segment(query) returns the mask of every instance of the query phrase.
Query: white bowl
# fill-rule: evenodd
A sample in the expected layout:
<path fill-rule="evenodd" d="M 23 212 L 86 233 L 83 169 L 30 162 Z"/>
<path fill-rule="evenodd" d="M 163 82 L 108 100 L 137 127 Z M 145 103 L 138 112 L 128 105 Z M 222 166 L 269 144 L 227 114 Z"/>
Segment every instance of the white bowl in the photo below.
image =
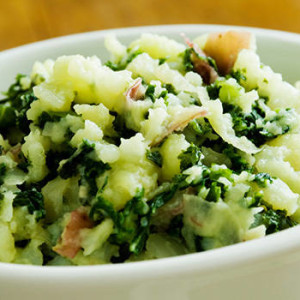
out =
<path fill-rule="evenodd" d="M 226 299 L 230 300 L 265 299 L 300 299 L 300 225 L 259 240 L 251 241 L 206 252 L 165 259 L 125 264 L 72 267 L 41 267 L 0 263 L 0 299 L 32 299 L 120 299 L 127 300 L 170 299 L 174 300 L 197 299 Z M 211 31 L 224 31 L 230 28 L 248 30 L 257 35 L 258 50 L 263 62 L 270 65 L 274 70 L 282 73 L 285 79 L 293 83 L 300 78 L 300 35 L 276 31 L 242 27 L 202 25 L 177 25 L 171 26 L 140 27 L 94 32 L 63 37 L 36 43 L 5 51 L 0 53 L 0 90 L 5 91 L 17 73 L 29 73 L 34 61 L 52 58 L 65 54 L 97 55 L 105 60 L 107 56 L 103 43 L 104 37 L 109 33 L 115 33 L 121 41 L 127 43 L 137 37 L 143 32 L 159 33 L 180 40 L 179 33 L 183 32 L 192 37 Z"/>

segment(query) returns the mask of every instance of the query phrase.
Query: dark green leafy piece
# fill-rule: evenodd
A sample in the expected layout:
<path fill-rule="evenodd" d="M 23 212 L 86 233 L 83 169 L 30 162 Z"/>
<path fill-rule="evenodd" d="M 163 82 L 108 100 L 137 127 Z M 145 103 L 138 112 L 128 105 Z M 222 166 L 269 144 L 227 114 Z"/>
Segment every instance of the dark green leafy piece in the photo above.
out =
<path fill-rule="evenodd" d="M 41 113 L 41 114 L 38 118 L 37 123 L 36 125 L 40 127 L 42 129 L 44 128 L 46 123 L 49 122 L 58 122 L 60 121 L 62 117 L 66 116 L 66 113 L 54 113 L 45 112 L 45 111 Z"/>
<path fill-rule="evenodd" d="M 241 70 L 234 71 L 232 70 L 229 75 L 226 76 L 226 78 L 231 78 L 229 77 L 235 78 L 238 83 L 241 84 L 242 81 L 246 81 L 247 79 L 245 75 L 246 74 L 243 74 Z"/>
<path fill-rule="evenodd" d="M 192 144 L 186 149 L 188 150 L 183 151 L 178 157 L 180 160 L 180 167 L 181 171 L 182 171 L 199 163 L 201 158 L 202 153 L 201 152 L 199 148 L 196 145 Z"/>
<path fill-rule="evenodd" d="M 208 85 L 206 88 L 207 91 L 210 98 L 210 99 L 215 100 L 218 98 L 219 98 L 219 91 L 220 93 L 221 86 L 215 83 L 211 83 L 213 84 Z"/>
<path fill-rule="evenodd" d="M 131 49 L 127 49 L 127 55 L 126 59 L 122 60 L 118 63 L 116 63 L 109 61 L 106 62 L 105 65 L 114 71 L 118 71 L 126 69 L 127 65 L 135 59 L 138 55 L 142 54 L 142 51 L 138 50 L 132 51 Z"/>
<path fill-rule="evenodd" d="M 231 105 L 232 104 L 223 103 L 224 113 L 230 113 L 233 123 L 235 132 L 238 137 L 245 136 L 257 146 L 260 146 L 265 143 L 265 142 L 278 136 L 278 134 L 274 134 L 263 127 L 267 122 L 273 123 L 274 122 L 278 122 L 281 118 L 285 118 L 283 111 L 287 114 L 289 114 L 290 109 L 286 109 L 282 111 L 277 113 L 275 117 L 269 120 L 265 119 L 266 114 L 257 101 L 252 107 L 252 111 L 249 113 L 243 113 L 241 109 L 237 106 Z M 286 133 L 291 129 L 288 123 L 281 122 L 280 126 L 282 127 L 282 134 Z M 257 122 L 259 119 L 263 125 L 258 127 Z M 289 121 L 289 118 L 286 118 L 287 122 Z"/>
<path fill-rule="evenodd" d="M 231 161 L 231 169 L 237 173 L 241 173 L 243 171 L 248 171 L 252 172 L 254 170 L 253 169 L 249 164 L 246 159 L 242 157 L 240 151 L 232 146 L 232 145 L 226 143 L 225 145 L 224 143 L 224 148 L 222 149 L 222 153 L 224 153 Z"/>
<path fill-rule="evenodd" d="M 206 197 L 206 200 L 210 202 L 216 202 L 221 198 L 222 190 L 221 186 L 216 182 L 212 182 L 210 186 L 209 192 L 208 193 Z"/>
<path fill-rule="evenodd" d="M 90 154 L 94 149 L 95 145 L 87 140 L 84 140 L 83 143 L 78 150 L 75 151 L 58 170 L 58 174 L 64 179 L 70 178 L 79 174 L 81 175 L 81 180 L 87 183 L 89 187 L 89 193 L 94 196 L 98 190 L 96 182 L 96 178 L 103 174 L 105 171 L 110 169 L 109 164 L 104 163 L 101 161 L 95 161 L 86 155 Z"/>
<path fill-rule="evenodd" d="M 159 151 L 157 150 L 153 151 L 147 150 L 146 155 L 147 159 L 155 163 L 157 166 L 162 167 L 162 157 Z"/>
<path fill-rule="evenodd" d="M 15 109 L 9 105 L 7 104 L 0 104 L 0 128 L 3 129 L 15 125 L 16 120 L 16 116 Z"/>
<path fill-rule="evenodd" d="M 111 242 L 121 246 L 120 257 L 115 261 L 120 262 L 128 258 L 131 253 L 138 255 L 145 248 L 145 244 L 150 232 L 151 217 L 155 214 L 157 210 L 173 198 L 173 197 L 178 190 L 186 188 L 188 185 L 185 181 L 187 175 L 177 175 L 165 190 L 156 195 L 149 201 L 145 202 L 143 189 L 138 191 L 135 196 L 129 201 L 121 211 L 116 211 L 111 203 L 102 197 L 101 195 L 97 197 L 90 211 L 90 217 L 94 220 L 101 220 L 106 217 L 112 218 L 115 226 L 113 234 L 109 238 Z"/>
<path fill-rule="evenodd" d="M 35 214 L 37 221 L 45 217 L 46 213 L 44 206 L 44 199 L 42 194 L 34 188 L 32 188 L 21 192 L 17 192 L 15 197 L 13 201 L 13 205 L 14 207 L 23 206 L 27 206 L 29 214 Z"/>
<path fill-rule="evenodd" d="M 4 182 L 4 178 L 7 170 L 5 163 L 1 163 L 0 166 L 0 184 L 1 186 Z"/>
<path fill-rule="evenodd" d="M 267 208 L 269 209 L 262 211 L 264 212 L 259 213 L 254 216 L 255 218 L 254 222 L 251 226 L 251 228 L 254 228 L 260 225 L 265 225 L 266 227 L 266 234 L 270 234 L 298 225 L 298 223 L 290 218 L 289 216 L 286 216 L 286 212 L 281 210 L 274 210 L 270 208 Z"/>
<path fill-rule="evenodd" d="M 116 137 L 114 142 L 116 145 L 120 145 L 120 140 L 121 138 L 128 139 L 135 135 L 136 133 L 135 131 L 127 127 L 126 124 L 124 117 L 122 115 L 115 113 L 112 114 L 116 117 L 114 118 L 113 125 L 114 129 L 118 136 L 119 137 Z"/>
<path fill-rule="evenodd" d="M 21 85 L 21 79 L 25 77 L 25 75 L 20 74 L 16 76 L 16 82 L 9 87 L 8 91 L 3 94 L 7 97 L 0 102 L 2 102 L 0 112 L 2 117 L 0 119 L 0 126 L 2 123 L 4 127 L 7 123 L 9 126 L 15 126 L 25 134 L 29 133 L 29 122 L 26 115 L 27 111 L 30 107 L 31 103 L 37 99 L 34 95 L 32 90 L 33 84 L 27 89 L 23 89 Z"/>
<path fill-rule="evenodd" d="M 155 90 L 155 86 L 150 84 L 150 86 L 149 84 L 146 90 L 145 95 L 145 96 L 150 98 L 152 102 L 155 102 L 155 94 L 154 96 Z"/>
<path fill-rule="evenodd" d="M 271 176 L 267 173 L 257 173 L 259 174 L 255 174 L 255 177 L 253 181 L 257 183 L 260 187 L 265 187 L 269 184 L 273 182 L 273 180 Z"/>

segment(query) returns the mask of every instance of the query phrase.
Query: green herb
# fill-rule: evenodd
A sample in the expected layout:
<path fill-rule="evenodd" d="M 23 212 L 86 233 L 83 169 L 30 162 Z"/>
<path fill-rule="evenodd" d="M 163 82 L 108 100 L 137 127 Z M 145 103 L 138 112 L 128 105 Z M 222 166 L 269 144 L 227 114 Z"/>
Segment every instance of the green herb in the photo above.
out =
<path fill-rule="evenodd" d="M 7 103 L 5 104 L 0 104 L 0 128 L 3 129 L 15 125 L 16 119 L 16 114 L 15 109 L 8 104 Z"/>
<path fill-rule="evenodd" d="M 260 225 L 265 225 L 266 227 L 266 234 L 270 234 L 273 233 L 298 225 L 298 223 L 290 218 L 291 217 L 287 216 L 285 211 L 278 210 L 274 210 L 270 208 L 268 209 L 255 215 L 254 216 L 255 219 L 253 224 L 252 224 L 250 228 L 254 228 Z"/>
<path fill-rule="evenodd" d="M 245 75 L 240 71 L 242 70 L 233 71 L 233 69 L 228 77 L 231 78 L 229 77 L 235 78 L 238 83 L 241 84 L 242 81 L 246 81 L 247 79 Z"/>
<path fill-rule="evenodd" d="M 159 65 L 161 65 L 165 63 L 166 62 L 168 58 L 159 58 Z"/>
<path fill-rule="evenodd" d="M 42 129 L 44 128 L 46 123 L 49 122 L 58 122 L 60 121 L 62 117 L 66 116 L 66 113 L 49 113 L 44 111 L 44 112 L 40 113 L 42 114 L 38 117 L 37 123 L 37 127 L 38 126 Z"/>
<path fill-rule="evenodd" d="M 264 127 L 267 123 L 271 123 L 276 122 L 277 126 L 281 127 L 281 134 L 287 133 L 291 127 L 289 123 L 290 121 L 289 115 L 293 112 L 288 109 L 284 109 L 278 112 L 275 116 L 267 120 L 265 111 L 261 108 L 257 100 L 252 107 L 252 111 L 249 113 L 243 113 L 241 109 L 237 106 L 231 105 L 232 104 L 223 103 L 224 113 L 230 113 L 233 123 L 235 132 L 238 137 L 245 136 L 257 146 L 261 146 L 263 144 L 267 141 L 276 137 L 280 134 L 275 134 L 269 131 L 268 127 Z M 261 126 L 258 126 L 258 120 L 260 120 Z"/>
<path fill-rule="evenodd" d="M 26 115 L 27 111 L 30 107 L 31 103 L 37 99 L 34 95 L 32 90 L 33 86 L 32 84 L 28 89 L 23 89 L 21 85 L 21 79 L 27 76 L 24 75 L 20 74 L 16 76 L 16 82 L 9 87 L 8 91 L 3 94 L 7 97 L 0 102 L 4 103 L 0 105 L 0 126 L 7 124 L 7 126 L 15 126 L 25 134 L 29 133 L 29 122 Z"/>
<path fill-rule="evenodd" d="M 90 154 L 94 149 L 95 145 L 87 140 L 84 140 L 82 144 L 79 149 L 74 152 L 63 164 L 58 170 L 58 174 L 64 179 L 75 176 L 79 173 L 84 181 L 89 185 L 89 193 L 94 196 L 97 192 L 96 178 L 103 174 L 105 171 L 110 169 L 109 165 L 100 161 L 95 161 L 86 155 Z"/>
<path fill-rule="evenodd" d="M 23 206 L 27 206 L 29 214 L 35 214 L 37 221 L 45 217 L 46 213 L 44 206 L 44 200 L 43 195 L 34 188 L 25 191 L 19 192 L 16 193 L 16 196 L 13 201 L 13 205 L 14 207 Z"/>
<path fill-rule="evenodd" d="M 131 49 L 127 49 L 127 55 L 124 60 L 123 58 L 120 62 L 116 63 L 109 61 L 106 62 L 105 65 L 114 71 L 118 71 L 126 69 L 126 68 L 128 65 L 130 63 L 139 55 L 143 53 L 142 51 L 138 50 L 132 51 Z"/>
<path fill-rule="evenodd" d="M 201 158 L 202 153 L 201 152 L 199 148 L 196 145 L 192 144 L 186 149 L 188 150 L 183 151 L 178 157 L 180 160 L 180 167 L 181 171 L 182 171 L 190 167 L 199 163 Z"/>
<path fill-rule="evenodd" d="M 210 202 L 217 202 L 221 197 L 222 190 L 221 186 L 219 186 L 217 182 L 212 182 L 210 186 L 209 192 L 206 197 L 206 200 Z"/>
<path fill-rule="evenodd" d="M 150 98 L 152 102 L 155 102 L 155 85 L 150 85 L 152 84 L 148 85 L 147 90 L 146 88 L 145 96 Z"/>
<path fill-rule="evenodd" d="M 175 88 L 172 84 L 166 83 L 167 84 L 163 84 L 162 87 L 166 89 L 168 93 L 170 93 L 176 95 L 177 95 L 176 89 Z"/>
<path fill-rule="evenodd" d="M 120 140 L 121 138 L 128 139 L 135 135 L 136 133 L 135 131 L 127 127 L 126 124 L 125 118 L 121 115 L 116 113 L 114 113 L 115 118 L 113 122 L 113 126 L 116 133 L 117 133 L 117 137 L 115 137 L 115 139 L 114 143 L 118 145 L 120 145 Z"/>
<path fill-rule="evenodd" d="M 162 157 L 159 151 L 158 150 L 154 151 L 147 150 L 146 155 L 147 159 L 155 163 L 157 166 L 162 167 Z"/>
<path fill-rule="evenodd" d="M 259 174 L 255 174 L 255 177 L 253 181 L 257 183 L 260 187 L 265 187 L 269 184 L 273 182 L 273 180 L 271 176 L 267 173 L 257 173 Z"/>
<path fill-rule="evenodd" d="M 215 100 L 218 98 L 219 98 L 219 94 L 221 87 L 221 86 L 216 83 L 212 83 L 212 84 L 206 86 L 206 89 L 210 98 L 210 99 Z"/>
<path fill-rule="evenodd" d="M 247 171 L 251 172 L 254 170 L 253 169 L 249 164 L 246 159 L 241 156 L 241 154 L 242 152 L 231 145 L 226 143 L 224 143 L 224 148 L 223 146 L 222 153 L 224 153 L 231 161 L 231 169 L 237 173 L 241 173 L 243 171 Z"/>
<path fill-rule="evenodd" d="M 176 175 L 166 189 L 155 196 L 149 201 L 145 202 L 144 195 L 144 190 L 138 190 L 136 194 L 125 206 L 122 210 L 117 212 L 114 208 L 112 204 L 101 196 L 98 196 L 92 206 L 90 213 L 90 217 L 94 220 L 101 220 L 106 217 L 110 218 L 114 221 L 115 227 L 113 234 L 110 236 L 109 240 L 113 243 L 120 245 L 120 252 L 124 253 L 121 255 L 122 259 L 117 259 L 118 262 L 123 261 L 132 253 L 137 255 L 144 249 L 146 241 L 150 233 L 150 224 L 151 218 L 156 212 L 160 208 L 173 198 L 177 190 L 186 188 L 188 185 L 185 181 L 187 175 Z"/>
<path fill-rule="evenodd" d="M 7 170 L 5 163 L 0 163 L 0 184 L 1 186 L 4 182 L 4 178 Z"/>

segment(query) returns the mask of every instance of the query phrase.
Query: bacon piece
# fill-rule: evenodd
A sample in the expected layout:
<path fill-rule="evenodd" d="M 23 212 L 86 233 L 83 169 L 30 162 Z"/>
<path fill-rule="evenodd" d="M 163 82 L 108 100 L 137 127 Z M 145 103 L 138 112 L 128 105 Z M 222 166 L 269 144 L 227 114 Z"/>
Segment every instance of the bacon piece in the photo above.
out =
<path fill-rule="evenodd" d="M 86 228 L 93 228 L 93 222 L 89 218 L 87 211 L 84 207 L 81 207 L 76 210 L 72 211 L 71 214 L 70 219 L 63 232 L 61 236 L 60 242 L 52 248 L 55 252 L 65 257 L 74 258 L 80 249 L 81 247 L 80 230 Z"/>
<path fill-rule="evenodd" d="M 181 33 L 181 35 L 183 38 L 185 42 L 189 47 L 194 49 L 195 52 L 204 58 L 206 57 L 206 55 L 203 51 L 197 44 L 193 42 L 183 33 Z"/>
<path fill-rule="evenodd" d="M 215 60 L 219 70 L 222 75 L 229 74 L 236 60 L 239 53 L 242 49 L 248 49 L 252 48 L 252 34 L 248 32 L 228 31 L 221 33 L 211 33 L 208 37 L 203 50 L 207 55 L 211 57 Z"/>
<path fill-rule="evenodd" d="M 182 33 L 182 38 L 183 36 L 185 43 L 196 52 L 191 54 L 191 60 L 193 64 L 193 71 L 197 73 L 202 77 L 203 81 L 205 84 L 209 84 L 214 83 L 218 76 L 218 74 L 214 68 L 210 65 L 206 58 L 207 58 L 206 54 L 203 51 L 198 45 L 190 41 L 190 39 L 183 34 Z"/>
<path fill-rule="evenodd" d="M 11 153 L 13 160 L 18 163 L 20 162 L 20 158 L 19 155 L 21 151 L 21 145 L 19 142 L 18 144 L 12 147 L 8 152 Z"/>
<path fill-rule="evenodd" d="M 152 147 L 158 145 L 165 138 L 173 132 L 176 131 L 182 131 L 189 123 L 191 121 L 198 118 L 206 116 L 208 112 L 205 108 L 201 107 L 197 107 L 197 109 L 194 108 L 196 107 L 190 107 L 189 109 L 185 109 L 184 111 L 177 115 L 176 120 L 174 120 L 167 126 L 166 131 L 165 133 L 155 139 L 154 140 L 150 145 Z"/>
<path fill-rule="evenodd" d="M 215 82 L 218 77 L 218 74 L 214 68 L 205 60 L 200 58 L 196 55 L 193 52 L 191 59 L 193 63 L 194 68 L 194 72 L 198 73 L 202 78 L 204 83 L 207 84 L 211 84 Z"/>
<path fill-rule="evenodd" d="M 131 87 L 129 87 L 125 94 L 127 102 L 130 103 L 130 102 L 140 100 L 144 98 L 145 93 L 144 89 L 142 85 L 142 79 L 140 78 L 138 78 Z"/>

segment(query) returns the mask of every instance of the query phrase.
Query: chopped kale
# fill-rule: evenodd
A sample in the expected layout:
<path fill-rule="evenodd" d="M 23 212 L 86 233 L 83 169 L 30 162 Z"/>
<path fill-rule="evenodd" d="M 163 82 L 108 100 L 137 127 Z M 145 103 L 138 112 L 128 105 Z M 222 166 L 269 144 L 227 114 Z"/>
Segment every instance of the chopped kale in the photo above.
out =
<path fill-rule="evenodd" d="M 4 178 L 7 170 L 5 163 L 1 163 L 0 166 L 0 184 L 1 186 L 4 182 Z"/>
<path fill-rule="evenodd" d="M 180 167 L 181 171 L 182 171 L 190 167 L 199 163 L 201 159 L 202 154 L 200 150 L 196 145 L 192 144 L 186 149 L 188 150 L 183 151 L 178 157 L 180 160 Z"/>
<path fill-rule="evenodd" d="M 150 85 L 152 84 L 148 85 L 147 90 L 146 88 L 145 96 L 150 98 L 152 102 L 155 102 L 155 85 Z"/>
<path fill-rule="evenodd" d="M 206 197 L 206 200 L 210 202 L 217 202 L 221 197 L 222 189 L 220 185 L 219 186 L 217 182 L 212 182 L 210 186 L 209 191 Z"/>
<path fill-rule="evenodd" d="M 147 159 L 155 163 L 157 166 L 162 167 L 162 157 L 159 151 L 157 150 L 153 151 L 147 150 L 146 155 Z"/>
<path fill-rule="evenodd" d="M 279 112 L 273 117 L 271 119 L 267 119 L 264 111 L 259 104 L 257 100 L 252 107 L 252 111 L 249 113 L 243 113 L 241 109 L 237 106 L 231 105 L 232 104 L 223 103 L 224 113 L 230 113 L 233 123 L 235 132 L 238 137 L 245 136 L 257 146 L 260 146 L 265 143 L 265 142 L 278 136 L 278 135 L 287 133 L 290 129 L 289 119 L 287 116 L 291 113 L 289 109 L 285 109 Z M 272 123 L 276 123 L 277 126 L 281 128 L 281 133 L 272 133 L 267 125 Z M 284 122 L 277 122 L 282 121 Z"/>
<path fill-rule="evenodd" d="M 106 62 L 105 65 L 114 71 L 118 71 L 126 69 L 127 65 L 135 59 L 138 55 L 142 54 L 143 53 L 139 50 L 132 51 L 131 49 L 127 49 L 127 54 L 126 58 L 121 60 L 120 62 L 116 63 L 109 61 Z"/>
<path fill-rule="evenodd" d="M 172 236 L 179 237 L 177 238 L 182 238 L 182 234 L 183 220 L 183 216 L 184 215 L 180 214 L 174 217 L 173 217 L 168 227 L 167 233 Z"/>
<path fill-rule="evenodd" d="M 58 174 L 58 170 L 60 162 L 61 161 L 70 158 L 74 153 L 75 151 L 76 150 L 67 144 L 64 144 L 63 147 L 64 150 L 62 151 L 55 151 L 51 149 L 46 153 L 46 164 L 49 170 L 49 176 L 50 174 L 49 180 L 54 179 Z"/>
<path fill-rule="evenodd" d="M 98 196 L 90 212 L 90 217 L 93 219 L 100 219 L 107 217 L 111 218 L 114 222 L 114 231 L 109 239 L 111 243 L 119 245 L 123 248 L 124 246 L 129 250 L 128 254 L 132 253 L 136 253 L 141 250 L 144 245 L 140 236 L 140 227 L 144 227 L 149 225 L 143 222 L 143 217 L 149 212 L 149 207 L 144 199 L 144 189 L 137 191 L 136 195 L 128 202 L 127 202 L 123 210 L 117 212 L 113 207 L 112 203 L 104 199 L 102 196 Z"/>
<path fill-rule="evenodd" d="M 138 190 L 135 197 L 134 197 L 125 205 L 124 209 L 117 212 L 113 207 L 112 203 L 103 198 L 101 195 L 97 197 L 95 202 L 93 204 L 90 213 L 90 217 L 94 220 L 101 220 L 106 217 L 110 218 L 114 221 L 115 227 L 113 234 L 109 238 L 110 242 L 121 246 L 121 252 L 128 254 L 126 255 L 121 255 L 125 261 L 131 253 L 138 255 L 145 248 L 145 244 L 150 232 L 150 223 L 151 217 L 155 214 L 157 210 L 173 198 L 177 190 L 186 188 L 188 185 L 185 181 L 187 175 L 177 175 L 169 185 L 167 189 L 154 196 L 154 197 L 147 202 L 145 202 L 144 195 L 144 190 Z M 120 262 L 120 258 L 116 261 Z"/>
<path fill-rule="evenodd" d="M 103 174 L 105 171 L 110 169 L 109 165 L 100 161 L 95 161 L 86 155 L 90 154 L 94 150 L 95 144 L 90 143 L 88 140 L 84 140 L 83 143 L 78 150 L 75 151 L 63 164 L 58 170 L 58 174 L 64 179 L 66 179 L 80 174 L 82 178 L 82 181 L 87 183 L 89 187 L 89 194 L 94 195 L 96 194 L 98 189 L 96 183 L 96 178 Z"/>
<path fill-rule="evenodd" d="M 246 77 L 242 72 L 241 70 L 233 71 L 233 69 L 229 75 L 229 79 L 231 77 L 236 79 L 236 80 L 240 85 L 242 81 L 246 81 L 247 78 Z"/>
<path fill-rule="evenodd" d="M 25 240 L 21 240 L 15 241 L 15 247 L 21 248 L 25 248 L 29 243 L 31 240 L 29 239 L 23 239 Z"/>
<path fill-rule="evenodd" d="M 8 91 L 3 94 L 7 97 L 2 100 L 1 109 L 0 114 L 1 112 L 0 124 L 6 124 L 9 126 L 15 126 L 25 134 L 29 133 L 29 122 L 26 115 L 27 111 L 30 107 L 31 103 L 37 99 L 34 95 L 32 90 L 33 84 L 27 89 L 23 89 L 21 85 L 21 79 L 25 77 L 25 75 L 18 74 L 16 78 L 16 82 L 9 87 Z"/>
<path fill-rule="evenodd" d="M 106 171 L 110 169 L 110 166 L 106 163 L 101 162 L 103 161 L 95 161 L 89 158 L 85 157 L 83 164 L 83 178 L 87 183 L 89 186 L 89 194 L 92 195 L 96 195 L 98 188 L 96 183 L 96 179 L 100 176 Z"/>
<path fill-rule="evenodd" d="M 136 133 L 134 130 L 130 129 L 126 126 L 126 123 L 124 117 L 119 114 L 116 113 L 114 114 L 115 118 L 113 122 L 113 126 L 116 133 L 117 133 L 118 137 L 116 137 L 114 142 L 116 145 L 120 145 L 120 140 L 121 138 L 128 139 L 135 135 Z"/>
<path fill-rule="evenodd" d="M 191 56 L 194 51 L 192 48 L 187 48 L 183 53 L 183 65 L 186 72 L 188 72 L 192 71 L 194 67 L 193 65 Z"/>
<path fill-rule="evenodd" d="M 273 180 L 271 176 L 267 173 L 257 173 L 259 174 L 255 174 L 255 177 L 253 181 L 257 183 L 260 187 L 265 187 L 269 184 L 273 182 Z"/>
<path fill-rule="evenodd" d="M 44 199 L 42 194 L 34 188 L 32 188 L 25 191 L 17 192 L 15 197 L 13 201 L 13 205 L 14 207 L 23 206 L 27 206 L 29 214 L 35 214 L 37 221 L 45 217 L 46 213 L 44 206 Z"/>
<path fill-rule="evenodd" d="M 0 104 L 0 128 L 3 129 L 10 127 L 14 125 L 15 125 L 16 119 L 16 114 L 15 109 L 6 103 L 4 104 Z"/>
<path fill-rule="evenodd" d="M 206 89 L 210 98 L 210 99 L 215 100 L 218 98 L 219 98 L 219 94 L 221 87 L 221 86 L 215 83 L 213 83 L 211 84 L 206 86 Z"/>
<path fill-rule="evenodd" d="M 165 63 L 166 62 L 168 58 L 159 58 L 159 65 L 161 65 Z"/>
<path fill-rule="evenodd" d="M 44 128 L 46 123 L 49 122 L 58 122 L 60 121 L 62 117 L 66 116 L 66 113 L 52 113 L 42 112 L 40 116 L 38 118 L 37 123 L 36 125 L 40 127 L 42 129 Z"/>
<path fill-rule="evenodd" d="M 286 212 L 281 210 L 274 210 L 270 208 L 268 208 L 268 209 L 254 215 L 255 220 L 254 221 L 250 228 L 254 228 L 260 225 L 265 225 L 266 227 L 266 234 L 270 234 L 273 233 L 298 225 L 298 223 L 290 218 L 289 216 L 286 216 Z"/>
<path fill-rule="evenodd" d="M 252 172 L 254 170 L 253 169 L 249 164 L 246 159 L 242 157 L 239 150 L 235 148 L 231 145 L 226 143 L 224 143 L 224 148 L 223 146 L 222 153 L 224 153 L 231 161 L 231 168 L 234 172 L 239 173 L 240 173 L 243 171 L 248 171 Z"/>
<path fill-rule="evenodd" d="M 177 95 L 176 89 L 175 88 L 172 84 L 166 83 L 167 84 L 163 84 L 162 87 L 166 89 L 168 93 L 170 93 L 176 95 Z"/>

